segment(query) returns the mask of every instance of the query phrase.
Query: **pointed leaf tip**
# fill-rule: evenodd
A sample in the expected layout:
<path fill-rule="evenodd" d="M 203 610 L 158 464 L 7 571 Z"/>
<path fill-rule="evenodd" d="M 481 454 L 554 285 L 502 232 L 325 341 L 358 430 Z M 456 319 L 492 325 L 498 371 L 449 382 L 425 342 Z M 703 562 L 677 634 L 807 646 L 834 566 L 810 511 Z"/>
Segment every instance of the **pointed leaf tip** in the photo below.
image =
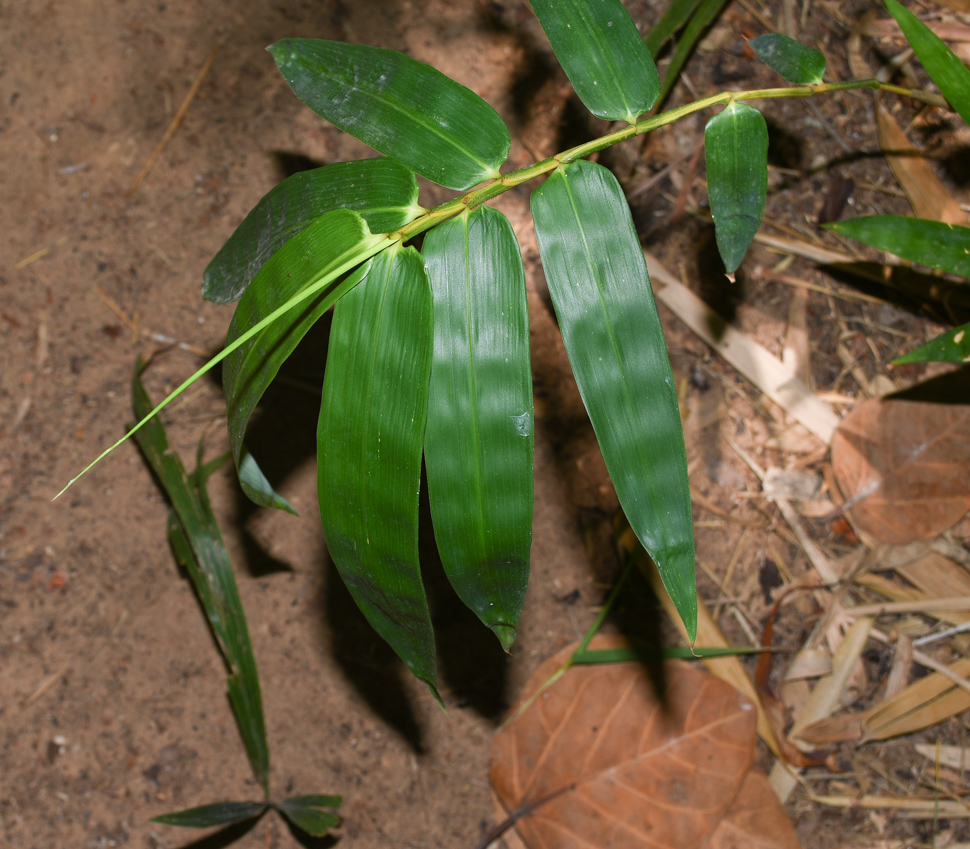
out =
<path fill-rule="evenodd" d="M 250 819 L 263 813 L 269 805 L 264 802 L 218 802 L 158 816 L 151 818 L 151 822 L 181 827 L 202 828 L 230 825 Z"/>
<path fill-rule="evenodd" d="M 757 110 L 743 103 L 731 102 L 723 111 L 710 119 L 705 129 L 705 141 L 709 202 L 715 228 L 716 242 L 727 272 L 733 274 L 740 265 L 762 221 L 767 197 L 767 165 L 768 135 L 765 119 Z"/>
<path fill-rule="evenodd" d="M 500 624 L 496 624 L 489 627 L 498 639 L 504 651 L 508 654 L 517 636 L 516 629 L 512 626 Z"/>

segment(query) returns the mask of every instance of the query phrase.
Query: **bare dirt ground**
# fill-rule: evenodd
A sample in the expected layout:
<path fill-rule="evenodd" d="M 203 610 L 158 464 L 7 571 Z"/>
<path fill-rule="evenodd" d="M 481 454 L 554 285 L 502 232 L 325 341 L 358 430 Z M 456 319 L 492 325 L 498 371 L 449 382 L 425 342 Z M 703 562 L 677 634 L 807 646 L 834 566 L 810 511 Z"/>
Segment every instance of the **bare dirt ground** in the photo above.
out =
<path fill-rule="evenodd" d="M 267 190 L 307 159 L 320 164 L 372 154 L 313 115 L 292 96 L 263 47 L 285 36 L 324 37 L 403 50 L 471 87 L 499 110 L 512 129 L 511 167 L 520 167 L 602 130 L 583 119 L 524 2 L 444 2 L 193 0 L 0 0 L 0 842 L 9 847 L 188 846 L 195 836 L 147 822 L 160 813 L 224 798 L 259 798 L 224 693 L 224 670 L 188 581 L 178 573 L 165 539 L 165 501 L 133 446 L 127 444 L 54 504 L 51 496 L 119 434 L 130 418 L 129 383 L 136 355 L 176 342 L 148 372 L 149 390 L 159 398 L 220 347 L 232 311 L 200 300 L 201 270 L 244 215 Z M 256 511 L 238 494 L 230 470 L 212 479 L 213 499 L 235 563 L 262 679 L 275 786 L 279 792 L 344 794 L 340 846 L 471 847 L 494 821 L 487 776 L 489 743 L 504 710 L 535 666 L 588 628 L 616 570 L 610 523 L 617 504 L 562 349 L 538 264 L 525 187 L 499 199 L 522 241 L 529 275 L 536 396 L 536 510 L 531 583 L 519 638 L 510 658 L 460 604 L 437 570 L 427 526 L 428 577 L 439 644 L 445 715 L 369 629 L 329 564 L 316 510 L 313 434 L 321 373 L 320 340 L 309 340 L 264 401 L 249 444 L 302 517 Z M 808 563 L 786 536 L 771 533 L 777 519 L 752 473 L 726 445 L 728 436 L 768 466 L 785 460 L 766 440 L 784 428 L 776 411 L 663 309 L 671 355 L 688 400 L 714 423 L 687 433 L 693 482 L 709 501 L 742 521 L 768 519 L 767 531 L 695 510 L 701 593 L 710 599 L 721 593 L 710 572 L 759 629 L 771 599 L 776 559 L 797 576 Z M 633 203 L 645 245 L 747 333 L 781 355 L 792 288 L 759 275 L 780 258 L 756 245 L 734 288 L 723 282 L 709 226 L 687 214 L 704 198 L 695 152 L 707 116 L 694 116 L 645 144 L 604 158 L 631 187 L 673 161 L 671 173 Z M 769 219 L 811 231 L 835 174 L 868 185 L 893 186 L 875 142 L 871 94 L 813 103 L 775 102 L 765 108 L 773 140 Z M 813 291 L 807 300 L 815 387 L 850 396 L 863 391 L 834 353 L 840 326 L 850 320 L 862 330 L 848 341 L 866 378 L 937 328 L 900 307 L 840 300 Z M 721 89 L 777 84 L 744 50 L 742 38 L 766 31 L 756 15 L 732 5 L 690 66 L 672 104 Z M 798 795 L 788 808 L 808 849 L 894 838 L 928 846 L 931 825 L 881 822 L 862 812 L 820 809 Z M 203 431 L 211 454 L 226 450 L 218 383 L 208 380 L 165 415 L 172 443 L 189 462 Z M 862 10 L 819 2 L 804 25 L 803 39 L 823 46 L 836 77 L 849 78 L 841 16 Z M 128 192 L 207 57 L 219 51 L 183 123 L 142 185 Z M 293 846 L 297 838 L 272 816 L 247 833 L 200 840 L 195 846 Z M 856 188 L 851 213 L 905 211 L 901 198 Z M 635 585 L 617 620 L 630 624 L 649 608 Z M 645 32 L 660 11 L 637 0 L 628 6 Z M 747 640 L 728 603 L 721 624 L 732 639 Z M 958 199 L 968 200 L 965 170 L 945 173 Z M 443 189 L 422 186 L 423 206 L 446 199 Z M 793 266 L 806 282 L 822 280 L 809 262 Z M 958 743 L 963 726 L 955 719 L 945 732 Z M 817 530 L 836 551 L 840 542 L 823 526 Z M 888 768 L 905 772 L 886 746 Z"/>

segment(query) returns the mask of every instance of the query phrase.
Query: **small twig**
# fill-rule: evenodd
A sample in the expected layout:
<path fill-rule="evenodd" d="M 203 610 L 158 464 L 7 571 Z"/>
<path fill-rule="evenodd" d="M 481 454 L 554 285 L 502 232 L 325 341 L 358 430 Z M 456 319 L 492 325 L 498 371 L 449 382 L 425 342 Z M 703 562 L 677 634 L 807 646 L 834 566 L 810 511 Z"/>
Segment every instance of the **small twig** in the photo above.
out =
<path fill-rule="evenodd" d="M 562 795 L 575 789 L 575 784 L 571 784 L 560 789 L 549 795 L 534 802 L 524 803 L 502 822 L 490 829 L 474 849 L 485 849 L 513 826 L 518 820 L 531 814 L 541 806 L 557 798 Z"/>
<path fill-rule="evenodd" d="M 930 598 L 907 601 L 889 602 L 849 606 L 844 608 L 845 613 L 854 616 L 876 616 L 888 614 L 907 613 L 970 611 L 970 597 L 951 598 Z"/>
<path fill-rule="evenodd" d="M 129 197 L 133 194 L 150 172 L 173 136 L 182 123 L 204 80 L 210 69 L 217 54 L 225 39 L 223 38 L 215 45 L 196 77 L 190 89 L 162 138 L 129 188 L 126 193 Z"/>
<path fill-rule="evenodd" d="M 133 334 L 137 332 L 137 327 L 133 320 L 129 317 L 113 299 L 96 284 L 94 288 L 95 293 L 102 299 L 111 310 Z"/>

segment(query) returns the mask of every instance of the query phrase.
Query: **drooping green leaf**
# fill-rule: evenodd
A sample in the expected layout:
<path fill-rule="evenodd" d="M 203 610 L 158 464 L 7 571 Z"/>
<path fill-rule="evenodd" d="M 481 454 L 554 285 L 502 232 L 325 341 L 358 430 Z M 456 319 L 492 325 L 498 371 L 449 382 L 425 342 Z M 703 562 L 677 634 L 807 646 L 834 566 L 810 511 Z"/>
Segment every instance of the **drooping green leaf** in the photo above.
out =
<path fill-rule="evenodd" d="M 779 74 L 782 78 L 794 84 L 815 85 L 822 83 L 825 69 L 825 58 L 823 54 L 785 35 L 777 33 L 771 33 L 749 40 L 748 44 L 760 59 Z"/>
<path fill-rule="evenodd" d="M 937 86 L 965 123 L 970 124 L 970 70 L 938 36 L 896 0 L 886 0 L 887 8 L 896 20 L 916 54 Z"/>
<path fill-rule="evenodd" d="M 622 508 L 641 543 L 657 565 L 667 589 L 693 640 L 697 617 L 692 519 L 685 450 L 676 391 L 643 255 L 622 190 L 609 170 L 582 160 L 557 171 L 532 194 L 532 207 L 540 253 L 569 359 Z"/>
<path fill-rule="evenodd" d="M 203 275 L 203 297 L 215 303 L 224 304 L 236 301 L 272 254 L 324 213 L 340 208 L 352 209 L 360 213 L 373 233 L 387 232 L 404 226 L 423 211 L 417 202 L 418 188 L 414 174 L 396 161 L 384 158 L 337 163 L 292 175 L 270 190 L 254 207 L 210 262 Z"/>
<path fill-rule="evenodd" d="M 269 754 L 259 680 L 244 609 L 241 602 L 231 562 L 210 504 L 201 466 L 193 476 L 188 476 L 180 457 L 169 448 L 164 426 L 156 416 L 136 434 L 136 440 L 150 466 L 164 488 L 173 508 L 168 519 L 168 534 L 174 553 L 191 578 L 230 673 L 227 682 L 229 697 L 252 769 L 264 792 L 268 792 Z M 136 417 L 142 418 L 153 406 L 140 378 L 145 365 L 139 359 L 132 382 L 132 402 Z"/>
<path fill-rule="evenodd" d="M 509 132 L 495 110 L 476 94 L 436 70 L 395 51 L 362 45 L 311 39 L 284 39 L 268 48 L 283 75 L 298 98 L 317 113 L 342 130 L 438 184 L 461 191 L 499 175 L 499 167 L 506 159 L 510 145 Z"/>
<path fill-rule="evenodd" d="M 658 109 L 663 103 L 676 82 L 683 67 L 695 47 L 707 29 L 716 19 L 727 3 L 727 0 L 703 0 L 692 14 L 679 40 L 665 72 L 657 102 Z"/>
<path fill-rule="evenodd" d="M 258 402 L 283 363 L 313 324 L 366 273 L 366 266 L 358 267 L 368 258 L 391 244 L 384 235 L 371 235 L 364 220 L 358 213 L 347 210 L 334 210 L 321 216 L 290 240 L 267 261 L 239 302 L 227 333 L 227 346 L 244 335 L 249 329 L 296 298 L 302 296 L 302 302 L 282 315 L 226 358 L 223 370 L 223 385 L 226 398 L 230 442 L 243 490 L 257 504 L 295 512 L 285 499 L 276 494 L 243 443 L 247 424 Z M 356 268 L 355 272 L 343 279 L 338 278 Z"/>
<path fill-rule="evenodd" d="M 338 302 L 334 312 L 318 430 L 318 486 L 321 514 L 328 550 L 349 591 L 374 628 L 437 697 L 434 637 L 418 561 L 418 497 L 432 353 L 432 297 L 421 256 L 412 248 L 395 247 L 375 259 L 365 279 Z"/>
<path fill-rule="evenodd" d="M 254 817 L 262 813 L 269 805 L 264 802 L 219 802 L 162 815 L 151 818 L 151 822 L 181 827 L 200 828 L 235 824 Z"/>
<path fill-rule="evenodd" d="M 305 832 L 313 836 L 321 837 L 327 834 L 329 830 L 340 825 L 341 818 L 332 810 L 339 807 L 343 798 L 339 796 L 316 795 L 293 796 L 277 804 L 277 807 L 292 823 Z"/>
<path fill-rule="evenodd" d="M 660 19 L 653 27 L 645 40 L 646 46 L 655 60 L 664 43 L 690 19 L 701 0 L 673 0 Z"/>
<path fill-rule="evenodd" d="M 596 116 L 609 120 L 624 120 L 633 124 L 638 116 L 648 111 L 655 101 L 660 87 L 659 77 L 652 57 L 629 14 L 620 0 L 531 0 L 532 7 L 571 83 L 585 106 Z"/>
<path fill-rule="evenodd" d="M 434 298 L 434 349 L 425 440 L 425 461 L 435 535 L 445 572 L 460 598 L 490 627 L 507 650 L 514 640 L 528 582 L 533 510 L 533 411 L 528 314 L 524 273 L 518 244 L 507 218 L 496 210 L 484 207 L 439 226 L 426 236 L 423 252 Z"/>
<path fill-rule="evenodd" d="M 936 337 L 917 349 L 894 360 L 892 364 L 900 364 L 918 362 L 939 362 L 966 363 L 970 362 L 970 322 L 947 332 Z"/>
<path fill-rule="evenodd" d="M 705 146 L 709 203 L 714 222 L 716 242 L 727 272 L 731 275 L 739 267 L 755 234 L 759 229 L 764 212 L 767 194 L 767 161 L 768 139 L 766 122 L 760 112 L 743 103 L 731 102 L 723 111 L 710 119 L 705 128 Z"/>
<path fill-rule="evenodd" d="M 875 215 L 826 224 L 825 227 L 841 235 L 855 239 L 878 249 L 890 252 L 907 260 L 964 277 L 970 278 L 970 228 L 927 219 L 890 215 Z"/>

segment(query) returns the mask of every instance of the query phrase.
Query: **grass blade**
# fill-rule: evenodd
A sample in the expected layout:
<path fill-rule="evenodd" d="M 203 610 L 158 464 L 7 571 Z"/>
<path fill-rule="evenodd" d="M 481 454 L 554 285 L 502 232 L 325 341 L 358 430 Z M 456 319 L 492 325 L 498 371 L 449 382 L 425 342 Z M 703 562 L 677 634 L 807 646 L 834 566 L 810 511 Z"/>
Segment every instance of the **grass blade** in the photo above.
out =
<path fill-rule="evenodd" d="M 287 798 L 276 806 L 293 824 L 305 832 L 316 837 L 321 837 L 327 834 L 329 830 L 340 825 L 342 819 L 332 810 L 339 807 L 343 798 L 339 796 L 315 795 L 306 795 Z"/>
<path fill-rule="evenodd" d="M 434 299 L 434 345 L 425 446 L 428 486 L 436 540 L 446 574 L 461 599 L 491 628 L 507 651 L 514 640 L 528 582 L 533 510 L 533 406 L 525 277 L 518 244 L 508 220 L 499 211 L 484 207 L 437 227 L 426 236 L 423 252 Z"/>
<path fill-rule="evenodd" d="M 875 248 L 886 251 L 913 262 L 970 279 L 970 227 L 949 224 L 934 220 L 892 215 L 873 215 L 823 225 L 828 229 L 862 242 Z"/>
<path fill-rule="evenodd" d="M 440 185 L 461 191 L 487 179 L 496 178 L 510 148 L 509 132 L 495 110 L 476 94 L 436 70 L 395 51 L 361 45 L 311 39 L 284 39 L 268 48 L 288 84 L 299 99 L 338 128 Z"/>
<path fill-rule="evenodd" d="M 136 439 L 148 463 L 160 481 L 173 506 L 169 522 L 169 534 L 174 552 L 192 580 L 230 673 L 227 683 L 231 703 L 254 774 L 264 790 L 268 792 L 269 754 L 258 675 L 245 616 L 231 563 L 208 499 L 203 475 L 196 475 L 194 481 L 187 475 L 181 460 L 169 447 L 164 427 L 158 418 L 154 418 L 136 434 Z M 140 378 L 144 366 L 139 360 L 132 383 L 132 401 L 136 416 L 142 417 L 152 406 Z"/>
<path fill-rule="evenodd" d="M 367 258 L 391 244 L 385 236 L 370 234 L 365 221 L 358 213 L 346 210 L 334 210 L 317 219 L 270 258 L 241 298 L 227 332 L 227 346 L 231 346 L 285 304 L 303 294 L 304 303 L 239 346 L 226 360 L 223 369 L 223 383 L 226 399 L 230 442 L 243 490 L 256 504 L 295 512 L 285 499 L 276 494 L 243 444 L 247 424 L 258 402 L 286 359 L 317 320 L 366 273 L 366 266 L 358 268 Z M 339 280 L 346 272 L 357 268 L 350 276 Z"/>
<path fill-rule="evenodd" d="M 733 274 L 740 265 L 754 236 L 759 229 L 766 205 L 768 136 L 766 123 L 760 112 L 743 103 L 731 102 L 723 111 L 710 119 L 705 127 L 705 146 L 709 200 L 715 227 L 716 242 L 728 275 Z"/>
<path fill-rule="evenodd" d="M 269 805 L 264 802 L 217 802 L 151 818 L 151 822 L 181 827 L 202 828 L 230 825 L 255 817 L 262 813 Z"/>
<path fill-rule="evenodd" d="M 702 0 L 673 0 L 661 18 L 653 27 L 645 40 L 646 46 L 655 60 L 665 42 L 689 20 Z"/>
<path fill-rule="evenodd" d="M 635 533 L 658 566 L 665 585 L 693 640 L 696 630 L 697 605 L 694 572 L 694 544 L 686 458 L 676 391 L 643 255 L 621 187 L 608 169 L 582 160 L 557 171 L 532 194 L 532 209 L 542 260 L 569 359 L 620 502 Z"/>
<path fill-rule="evenodd" d="M 634 22 L 620 0 L 598 0 L 594 4 L 584 0 L 532 0 L 531 5 L 571 83 L 585 106 L 596 116 L 609 120 L 624 120 L 632 124 L 653 105 L 659 92 L 660 81 L 653 59 Z"/>
<path fill-rule="evenodd" d="M 210 262 L 203 275 L 203 297 L 220 305 L 237 301 L 266 261 L 290 239 L 300 233 L 315 219 L 329 211 L 340 208 L 352 209 L 360 213 L 374 234 L 401 228 L 424 210 L 417 204 L 418 188 L 414 174 L 394 160 L 376 158 L 366 160 L 337 163 L 292 175 L 270 190 L 249 213 Z"/>
<path fill-rule="evenodd" d="M 896 20 L 916 54 L 939 89 L 965 122 L 970 125 L 970 70 L 938 36 L 896 0 L 885 0 L 888 10 Z"/>
<path fill-rule="evenodd" d="M 706 30 L 716 19 L 726 4 L 728 0 L 703 0 L 692 13 L 665 72 L 657 102 L 658 108 L 664 101 L 676 82 L 683 67 L 697 43 Z"/>
<path fill-rule="evenodd" d="M 777 33 L 771 33 L 749 40 L 748 44 L 758 57 L 787 81 L 795 84 L 814 85 L 822 83 L 825 69 L 825 57 L 819 52 L 785 35 Z"/>
<path fill-rule="evenodd" d="M 318 485 L 321 516 L 330 555 L 354 599 L 371 624 L 437 698 L 434 637 L 418 561 L 418 497 L 432 353 L 432 297 L 421 256 L 412 248 L 393 248 L 374 260 L 365 279 L 338 303 L 334 313 L 318 430 Z"/>

